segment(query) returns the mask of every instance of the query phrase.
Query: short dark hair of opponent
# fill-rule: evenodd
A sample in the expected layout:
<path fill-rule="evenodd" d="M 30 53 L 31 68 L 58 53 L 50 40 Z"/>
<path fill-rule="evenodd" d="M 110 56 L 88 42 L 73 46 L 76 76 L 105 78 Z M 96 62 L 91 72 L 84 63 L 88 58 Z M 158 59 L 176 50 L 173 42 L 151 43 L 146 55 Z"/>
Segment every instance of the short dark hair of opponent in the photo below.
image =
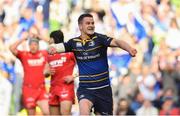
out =
<path fill-rule="evenodd" d="M 64 36 L 62 31 L 60 30 L 55 30 L 57 31 L 52 31 L 50 34 L 50 38 L 53 38 L 55 44 L 61 43 L 64 42 Z"/>

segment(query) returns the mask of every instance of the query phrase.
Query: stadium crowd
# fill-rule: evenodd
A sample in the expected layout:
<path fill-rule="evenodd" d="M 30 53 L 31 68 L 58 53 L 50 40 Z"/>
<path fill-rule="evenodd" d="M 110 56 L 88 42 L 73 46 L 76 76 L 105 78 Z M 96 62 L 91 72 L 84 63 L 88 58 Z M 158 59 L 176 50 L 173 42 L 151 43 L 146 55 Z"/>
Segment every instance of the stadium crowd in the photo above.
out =
<path fill-rule="evenodd" d="M 124 37 L 126 42 L 135 47 L 138 52 L 136 57 L 132 58 L 129 54 L 122 50 L 111 48 L 108 49 L 108 60 L 110 68 L 110 77 L 113 90 L 114 104 L 114 114 L 117 115 L 131 114 L 142 115 L 180 115 L 180 35 L 180 0 L 1 0 L 0 3 L 0 110 L 0 114 L 6 115 L 11 114 L 17 114 L 22 111 L 23 107 L 21 103 L 21 90 L 24 72 L 23 71 L 21 63 L 12 54 L 9 49 L 9 46 L 15 41 L 21 38 L 21 34 L 25 31 L 29 31 L 31 27 L 36 26 L 40 35 L 44 38 L 49 37 L 49 33 L 57 29 L 61 29 L 64 33 L 65 41 L 80 34 L 78 28 L 77 19 L 79 15 L 86 12 L 91 13 L 94 17 L 96 26 L 95 31 L 117 38 Z M 40 44 L 40 49 L 47 49 L 47 43 L 41 39 Z M 28 50 L 26 41 L 17 49 L 24 50 Z M 78 109 L 75 105 L 72 112 L 74 115 L 78 114 Z M 47 78 L 46 81 L 47 89 L 50 81 Z M 76 80 L 75 83 L 79 83 Z"/>

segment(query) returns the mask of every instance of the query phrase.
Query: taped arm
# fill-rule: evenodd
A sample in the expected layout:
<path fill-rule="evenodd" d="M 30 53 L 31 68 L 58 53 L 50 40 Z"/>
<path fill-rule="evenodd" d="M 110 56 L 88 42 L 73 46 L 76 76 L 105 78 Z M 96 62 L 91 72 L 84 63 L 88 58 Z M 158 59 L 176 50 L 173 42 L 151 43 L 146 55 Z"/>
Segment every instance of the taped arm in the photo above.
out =
<path fill-rule="evenodd" d="M 60 43 L 58 44 L 53 44 L 49 45 L 48 50 L 49 55 L 50 54 L 61 53 L 66 51 L 65 48 L 65 47 L 64 43 Z"/>

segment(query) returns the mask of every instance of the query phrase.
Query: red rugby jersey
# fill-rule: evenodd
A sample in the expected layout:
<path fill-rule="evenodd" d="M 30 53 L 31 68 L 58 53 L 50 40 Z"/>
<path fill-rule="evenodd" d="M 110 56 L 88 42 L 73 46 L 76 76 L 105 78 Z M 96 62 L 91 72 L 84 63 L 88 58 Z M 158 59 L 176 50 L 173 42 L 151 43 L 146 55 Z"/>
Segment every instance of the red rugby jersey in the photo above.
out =
<path fill-rule="evenodd" d="M 73 71 L 76 61 L 73 53 L 69 52 L 67 53 L 63 53 L 51 55 L 48 55 L 48 60 L 50 67 L 50 68 L 54 68 L 55 70 L 55 74 L 51 76 L 51 86 L 60 85 L 60 86 L 62 85 L 66 85 L 65 81 L 64 80 L 65 77 L 69 75 L 72 75 L 73 73 Z"/>
<path fill-rule="evenodd" d="M 24 79 L 23 84 L 25 85 L 29 85 L 33 87 L 37 87 L 45 83 L 44 81 L 45 77 L 44 76 L 43 71 L 45 67 L 46 61 L 47 63 L 47 58 L 48 54 L 47 51 L 38 51 L 37 53 L 33 54 L 31 52 L 25 51 L 18 51 L 17 57 L 19 58 L 23 66 L 24 74 Z"/>

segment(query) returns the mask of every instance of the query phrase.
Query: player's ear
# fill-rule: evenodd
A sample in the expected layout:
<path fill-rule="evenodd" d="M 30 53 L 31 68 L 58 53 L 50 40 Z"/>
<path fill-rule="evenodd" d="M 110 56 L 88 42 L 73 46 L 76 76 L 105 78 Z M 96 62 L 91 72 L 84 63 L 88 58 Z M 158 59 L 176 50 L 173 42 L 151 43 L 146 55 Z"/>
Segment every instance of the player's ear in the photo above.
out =
<path fill-rule="evenodd" d="M 79 30 L 82 30 L 82 26 L 83 25 L 79 24 Z"/>

